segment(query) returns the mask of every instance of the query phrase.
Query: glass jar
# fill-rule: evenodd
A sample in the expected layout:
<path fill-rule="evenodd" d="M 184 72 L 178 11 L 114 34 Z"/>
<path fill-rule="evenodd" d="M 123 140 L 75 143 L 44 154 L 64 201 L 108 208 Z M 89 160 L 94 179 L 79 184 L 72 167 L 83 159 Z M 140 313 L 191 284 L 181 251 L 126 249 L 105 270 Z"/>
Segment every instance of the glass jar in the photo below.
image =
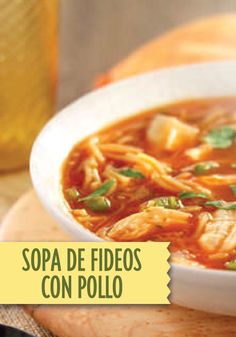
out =
<path fill-rule="evenodd" d="M 39 131 L 48 119 L 54 113 L 55 107 L 55 96 L 57 56 L 57 28 L 58 0 L 0 0 L 0 171 L 12 170 L 26 166 L 33 141 Z"/>

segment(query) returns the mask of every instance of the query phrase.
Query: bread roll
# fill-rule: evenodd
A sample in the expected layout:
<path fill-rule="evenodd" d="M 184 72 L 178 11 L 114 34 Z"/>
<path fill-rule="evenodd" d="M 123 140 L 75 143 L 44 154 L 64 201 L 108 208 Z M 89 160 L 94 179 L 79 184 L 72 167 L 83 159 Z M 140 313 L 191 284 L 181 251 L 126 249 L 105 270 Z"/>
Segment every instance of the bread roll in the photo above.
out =
<path fill-rule="evenodd" d="M 215 60 L 236 59 L 236 15 L 223 15 L 219 16 L 209 17 L 198 20 L 175 29 L 149 42 L 129 55 L 105 74 L 96 79 L 95 86 L 101 86 L 105 84 L 131 76 L 156 69 L 165 67 Z"/>

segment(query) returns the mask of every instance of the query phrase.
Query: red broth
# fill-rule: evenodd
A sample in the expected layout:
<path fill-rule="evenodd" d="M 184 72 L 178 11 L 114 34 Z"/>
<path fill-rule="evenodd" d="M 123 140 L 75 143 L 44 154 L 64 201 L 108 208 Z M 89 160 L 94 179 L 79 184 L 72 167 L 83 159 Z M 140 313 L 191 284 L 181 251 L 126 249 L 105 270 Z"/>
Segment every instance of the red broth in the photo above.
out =
<path fill-rule="evenodd" d="M 64 164 L 62 182 L 64 194 L 72 213 L 79 223 L 103 238 L 118 241 L 170 241 L 172 250 L 176 256 L 181 255 L 190 264 L 206 267 L 235 270 L 236 248 L 236 146 L 235 142 L 236 118 L 236 98 L 232 97 L 183 101 L 142 113 L 111 125 L 83 140 L 73 148 Z M 157 215 L 157 220 L 151 219 L 151 214 Z M 185 221 L 186 213 L 189 218 Z M 135 214 L 132 218 L 126 218 Z"/>

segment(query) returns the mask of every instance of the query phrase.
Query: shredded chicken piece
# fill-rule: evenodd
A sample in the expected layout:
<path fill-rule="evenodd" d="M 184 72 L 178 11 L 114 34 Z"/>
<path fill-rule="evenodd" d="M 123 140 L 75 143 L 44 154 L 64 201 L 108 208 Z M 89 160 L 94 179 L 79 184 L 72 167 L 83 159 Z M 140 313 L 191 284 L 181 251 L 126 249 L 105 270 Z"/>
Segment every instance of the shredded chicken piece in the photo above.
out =
<path fill-rule="evenodd" d="M 205 212 L 199 216 L 199 220 L 198 229 L 197 233 L 200 234 L 198 241 L 201 247 L 205 250 L 210 253 L 219 253 L 230 252 L 236 248 L 236 211 L 228 210 L 217 210 L 212 214 Z"/>
<path fill-rule="evenodd" d="M 180 227 L 182 228 L 188 225 L 189 221 L 192 216 L 190 213 L 187 213 L 176 210 L 165 209 L 161 207 L 152 207 L 141 212 L 133 214 L 121 220 L 114 224 L 108 233 L 109 237 L 117 241 L 133 241 L 143 239 L 149 237 L 157 232 L 159 228 L 176 228 Z"/>
<path fill-rule="evenodd" d="M 209 114 L 207 114 L 200 124 L 200 127 L 201 129 L 206 131 L 210 129 L 215 128 L 222 125 L 235 125 L 236 121 L 236 117 L 235 114 L 228 114 L 226 113 L 228 112 L 223 109 L 218 109 Z"/>
<path fill-rule="evenodd" d="M 185 250 L 181 250 L 183 251 L 178 251 L 173 253 L 172 256 L 172 263 L 194 267 L 206 268 L 205 267 L 205 266 L 201 264 L 194 259 L 194 256 L 187 251 Z"/>
<path fill-rule="evenodd" d="M 211 152 L 212 151 L 212 147 L 208 144 L 202 144 L 196 147 L 192 148 L 191 148 L 185 151 L 185 155 L 191 159 L 191 160 L 196 161 L 201 161 L 205 159 Z"/>
<path fill-rule="evenodd" d="M 200 213 L 200 214 L 198 218 L 198 224 L 197 228 L 195 232 L 195 236 L 198 237 L 204 232 L 206 224 L 209 222 L 211 222 L 213 219 L 212 215 L 210 214 L 212 213 L 207 212 L 204 212 Z"/>
<path fill-rule="evenodd" d="M 81 165 L 80 170 L 83 170 L 85 175 L 83 184 L 84 184 L 85 187 L 89 186 L 92 188 L 97 188 L 101 183 L 101 179 L 98 170 L 98 164 L 95 158 L 93 157 L 88 157 L 88 158 L 84 160 L 83 164 Z"/>
<path fill-rule="evenodd" d="M 157 151 L 168 151 L 172 152 L 178 150 L 192 146 L 195 144 L 199 132 L 198 128 L 189 125 L 181 121 L 176 117 L 158 114 L 151 122 L 149 127 L 147 131 L 147 138 L 151 145 L 155 147 Z"/>
<path fill-rule="evenodd" d="M 230 254 L 228 253 L 222 252 L 218 252 L 220 253 L 216 253 L 210 254 L 208 256 L 209 260 L 224 260 L 224 261 L 230 257 Z"/>
<path fill-rule="evenodd" d="M 97 235 L 101 238 L 107 241 L 113 241 L 110 237 L 109 238 L 107 234 L 108 232 L 108 227 L 103 227 L 103 226 L 99 228 L 96 232 Z"/>
<path fill-rule="evenodd" d="M 219 120 L 221 124 L 222 118 L 225 118 L 226 114 L 224 110 L 220 109 L 214 109 L 214 111 L 211 111 L 211 113 L 206 114 L 203 119 L 200 123 L 201 127 L 201 130 L 209 130 L 209 128 L 211 128 L 215 127 L 219 124 Z"/>

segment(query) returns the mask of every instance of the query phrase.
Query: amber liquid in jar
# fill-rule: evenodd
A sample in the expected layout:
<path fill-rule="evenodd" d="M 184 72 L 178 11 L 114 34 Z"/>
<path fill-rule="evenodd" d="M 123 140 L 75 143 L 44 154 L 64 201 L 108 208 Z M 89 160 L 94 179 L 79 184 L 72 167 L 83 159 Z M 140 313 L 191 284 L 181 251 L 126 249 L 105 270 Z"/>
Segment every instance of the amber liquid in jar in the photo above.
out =
<path fill-rule="evenodd" d="M 55 96 L 57 49 L 57 22 L 58 0 L 0 0 L 0 118 L 0 171 L 7 171 L 23 167 L 27 165 L 32 144 L 38 132 L 53 113 L 55 109 Z"/>

